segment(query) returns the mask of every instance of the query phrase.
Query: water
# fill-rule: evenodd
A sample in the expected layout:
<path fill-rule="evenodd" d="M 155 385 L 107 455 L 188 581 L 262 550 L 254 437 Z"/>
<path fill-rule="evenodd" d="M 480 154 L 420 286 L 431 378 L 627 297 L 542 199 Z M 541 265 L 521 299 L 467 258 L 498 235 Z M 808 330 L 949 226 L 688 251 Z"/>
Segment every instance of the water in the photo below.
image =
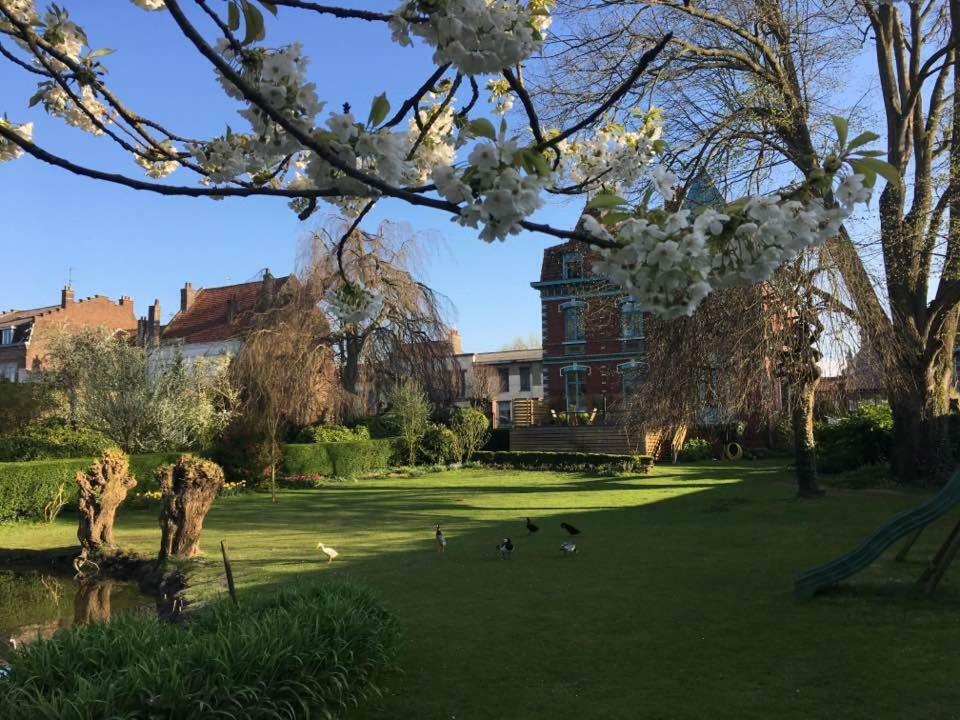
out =
<path fill-rule="evenodd" d="M 75 580 L 69 577 L 37 572 L 20 572 L 0 571 L 0 667 L 4 661 L 3 653 L 9 651 L 11 638 L 19 645 L 29 643 L 38 637 L 49 637 L 62 628 L 106 620 L 115 614 L 142 611 L 156 612 L 156 601 L 140 591 L 136 584 L 108 579 Z"/>

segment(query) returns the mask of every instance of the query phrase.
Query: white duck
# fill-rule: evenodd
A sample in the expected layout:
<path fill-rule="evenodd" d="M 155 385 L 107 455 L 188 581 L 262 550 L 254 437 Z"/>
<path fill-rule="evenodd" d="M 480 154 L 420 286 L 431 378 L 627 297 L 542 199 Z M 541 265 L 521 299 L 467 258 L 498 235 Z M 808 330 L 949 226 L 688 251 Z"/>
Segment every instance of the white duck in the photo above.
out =
<path fill-rule="evenodd" d="M 340 554 L 333 548 L 325 545 L 321 542 L 318 541 L 317 548 L 322 554 L 326 556 L 328 565 Z"/>
<path fill-rule="evenodd" d="M 570 555 L 574 554 L 577 550 L 576 544 L 570 541 L 566 541 L 561 544 L 560 548 L 564 556 Z"/>

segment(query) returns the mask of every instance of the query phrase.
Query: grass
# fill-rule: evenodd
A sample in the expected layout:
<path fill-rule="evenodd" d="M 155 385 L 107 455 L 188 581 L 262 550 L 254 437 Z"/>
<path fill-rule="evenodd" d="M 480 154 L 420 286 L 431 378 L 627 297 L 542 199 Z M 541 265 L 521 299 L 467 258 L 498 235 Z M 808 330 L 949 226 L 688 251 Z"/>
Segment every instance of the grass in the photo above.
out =
<path fill-rule="evenodd" d="M 656 469 L 648 476 L 595 478 L 574 474 L 469 470 L 336 484 L 314 490 L 285 491 L 274 506 L 265 495 L 245 495 L 218 500 L 205 525 L 203 545 L 213 559 L 220 538 L 228 541 L 240 591 L 248 595 L 301 574 L 356 579 L 373 588 L 396 614 L 404 637 L 399 661 L 404 671 L 390 682 L 385 698 L 359 713 L 360 720 L 519 718 L 767 719 L 862 718 L 957 719 L 956 658 L 960 648 L 960 566 L 931 599 L 915 593 L 913 581 L 956 517 L 948 517 L 920 538 L 907 563 L 893 563 L 892 552 L 847 586 L 811 602 L 797 602 L 791 595 L 793 575 L 851 548 L 888 517 L 919 502 L 921 496 L 900 492 L 843 491 L 816 501 L 797 501 L 785 466 L 772 462 L 734 464 L 710 462 Z M 0 527 L 0 547 L 59 547 L 74 543 L 74 521 L 67 516 L 50 525 Z M 152 553 L 160 543 L 154 510 L 121 510 L 115 535 L 123 545 Z M 206 598 L 224 593 L 220 568 L 211 561 L 194 590 Z M 582 528 L 577 557 L 560 557 L 561 519 Z M 493 546 L 508 534 L 518 546 L 513 561 L 500 561 Z M 339 550 L 340 558 L 327 567 L 314 549 L 319 539 Z M 445 557 L 434 552 L 433 531 L 439 521 L 450 541 Z M 522 520 L 529 514 L 542 529 L 528 538 Z"/>

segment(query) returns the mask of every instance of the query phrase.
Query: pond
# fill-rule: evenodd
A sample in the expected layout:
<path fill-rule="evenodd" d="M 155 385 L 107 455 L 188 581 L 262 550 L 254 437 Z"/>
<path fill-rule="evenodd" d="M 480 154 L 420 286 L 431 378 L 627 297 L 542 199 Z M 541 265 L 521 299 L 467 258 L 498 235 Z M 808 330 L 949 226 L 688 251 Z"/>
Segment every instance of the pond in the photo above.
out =
<path fill-rule="evenodd" d="M 0 571 L 0 665 L 4 662 L 4 653 L 9 651 L 11 638 L 18 644 L 28 643 L 39 637 L 48 637 L 61 628 L 105 620 L 118 613 L 135 612 L 156 612 L 156 600 L 140 591 L 136 584 L 109 579 L 91 578 L 76 580 L 70 577 L 32 571 Z"/>

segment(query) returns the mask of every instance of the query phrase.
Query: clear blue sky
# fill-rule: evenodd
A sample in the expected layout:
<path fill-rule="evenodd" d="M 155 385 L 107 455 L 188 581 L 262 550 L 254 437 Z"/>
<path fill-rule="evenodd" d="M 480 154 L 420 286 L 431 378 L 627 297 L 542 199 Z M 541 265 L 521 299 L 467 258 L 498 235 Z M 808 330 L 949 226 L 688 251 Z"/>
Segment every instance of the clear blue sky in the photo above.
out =
<path fill-rule="evenodd" d="M 0 308 L 40 306 L 56 302 L 71 267 L 77 295 L 133 295 L 138 314 L 145 314 L 147 305 L 159 297 L 166 319 L 179 305 L 179 289 L 187 279 L 200 287 L 247 281 L 267 266 L 277 275 L 293 269 L 297 241 L 312 225 L 300 222 L 282 199 L 236 199 L 217 202 L 206 199 L 171 198 L 88 180 L 25 157 L 0 166 L 0 237 L 8 262 L 0 293 Z M 86 29 L 92 46 L 117 49 L 107 59 L 110 85 L 129 106 L 187 136 L 208 137 L 221 133 L 226 122 L 239 129 L 245 124 L 213 79 L 213 72 L 188 45 L 166 13 L 144 13 L 127 0 L 85 0 L 67 3 L 75 19 Z M 540 334 L 539 296 L 528 285 L 538 277 L 542 249 L 556 241 L 529 233 L 492 246 L 478 240 L 475 231 L 452 224 L 444 215 L 385 200 L 370 217 L 369 228 L 382 219 L 396 220 L 443 238 L 427 269 L 427 282 L 451 299 L 457 311 L 451 320 L 463 334 L 465 351 L 494 350 L 517 335 Z M 363 118 L 374 95 L 385 90 L 395 106 L 423 81 L 432 66 L 422 48 L 401 48 L 389 42 L 386 26 L 318 18 L 281 8 L 279 20 L 268 17 L 269 44 L 304 41 L 320 96 L 336 106 L 349 101 Z M 31 77 L 4 61 L 0 66 L 0 109 L 14 122 L 35 121 L 34 138 L 44 147 L 93 167 L 143 177 L 140 167 L 109 139 L 92 137 L 26 105 L 36 86 Z M 579 201 L 543 208 L 536 218 L 572 228 L 580 209 Z M 392 9 L 398 2 L 377 0 L 357 4 L 369 9 Z M 190 175 L 178 170 L 169 180 L 184 182 Z"/>

